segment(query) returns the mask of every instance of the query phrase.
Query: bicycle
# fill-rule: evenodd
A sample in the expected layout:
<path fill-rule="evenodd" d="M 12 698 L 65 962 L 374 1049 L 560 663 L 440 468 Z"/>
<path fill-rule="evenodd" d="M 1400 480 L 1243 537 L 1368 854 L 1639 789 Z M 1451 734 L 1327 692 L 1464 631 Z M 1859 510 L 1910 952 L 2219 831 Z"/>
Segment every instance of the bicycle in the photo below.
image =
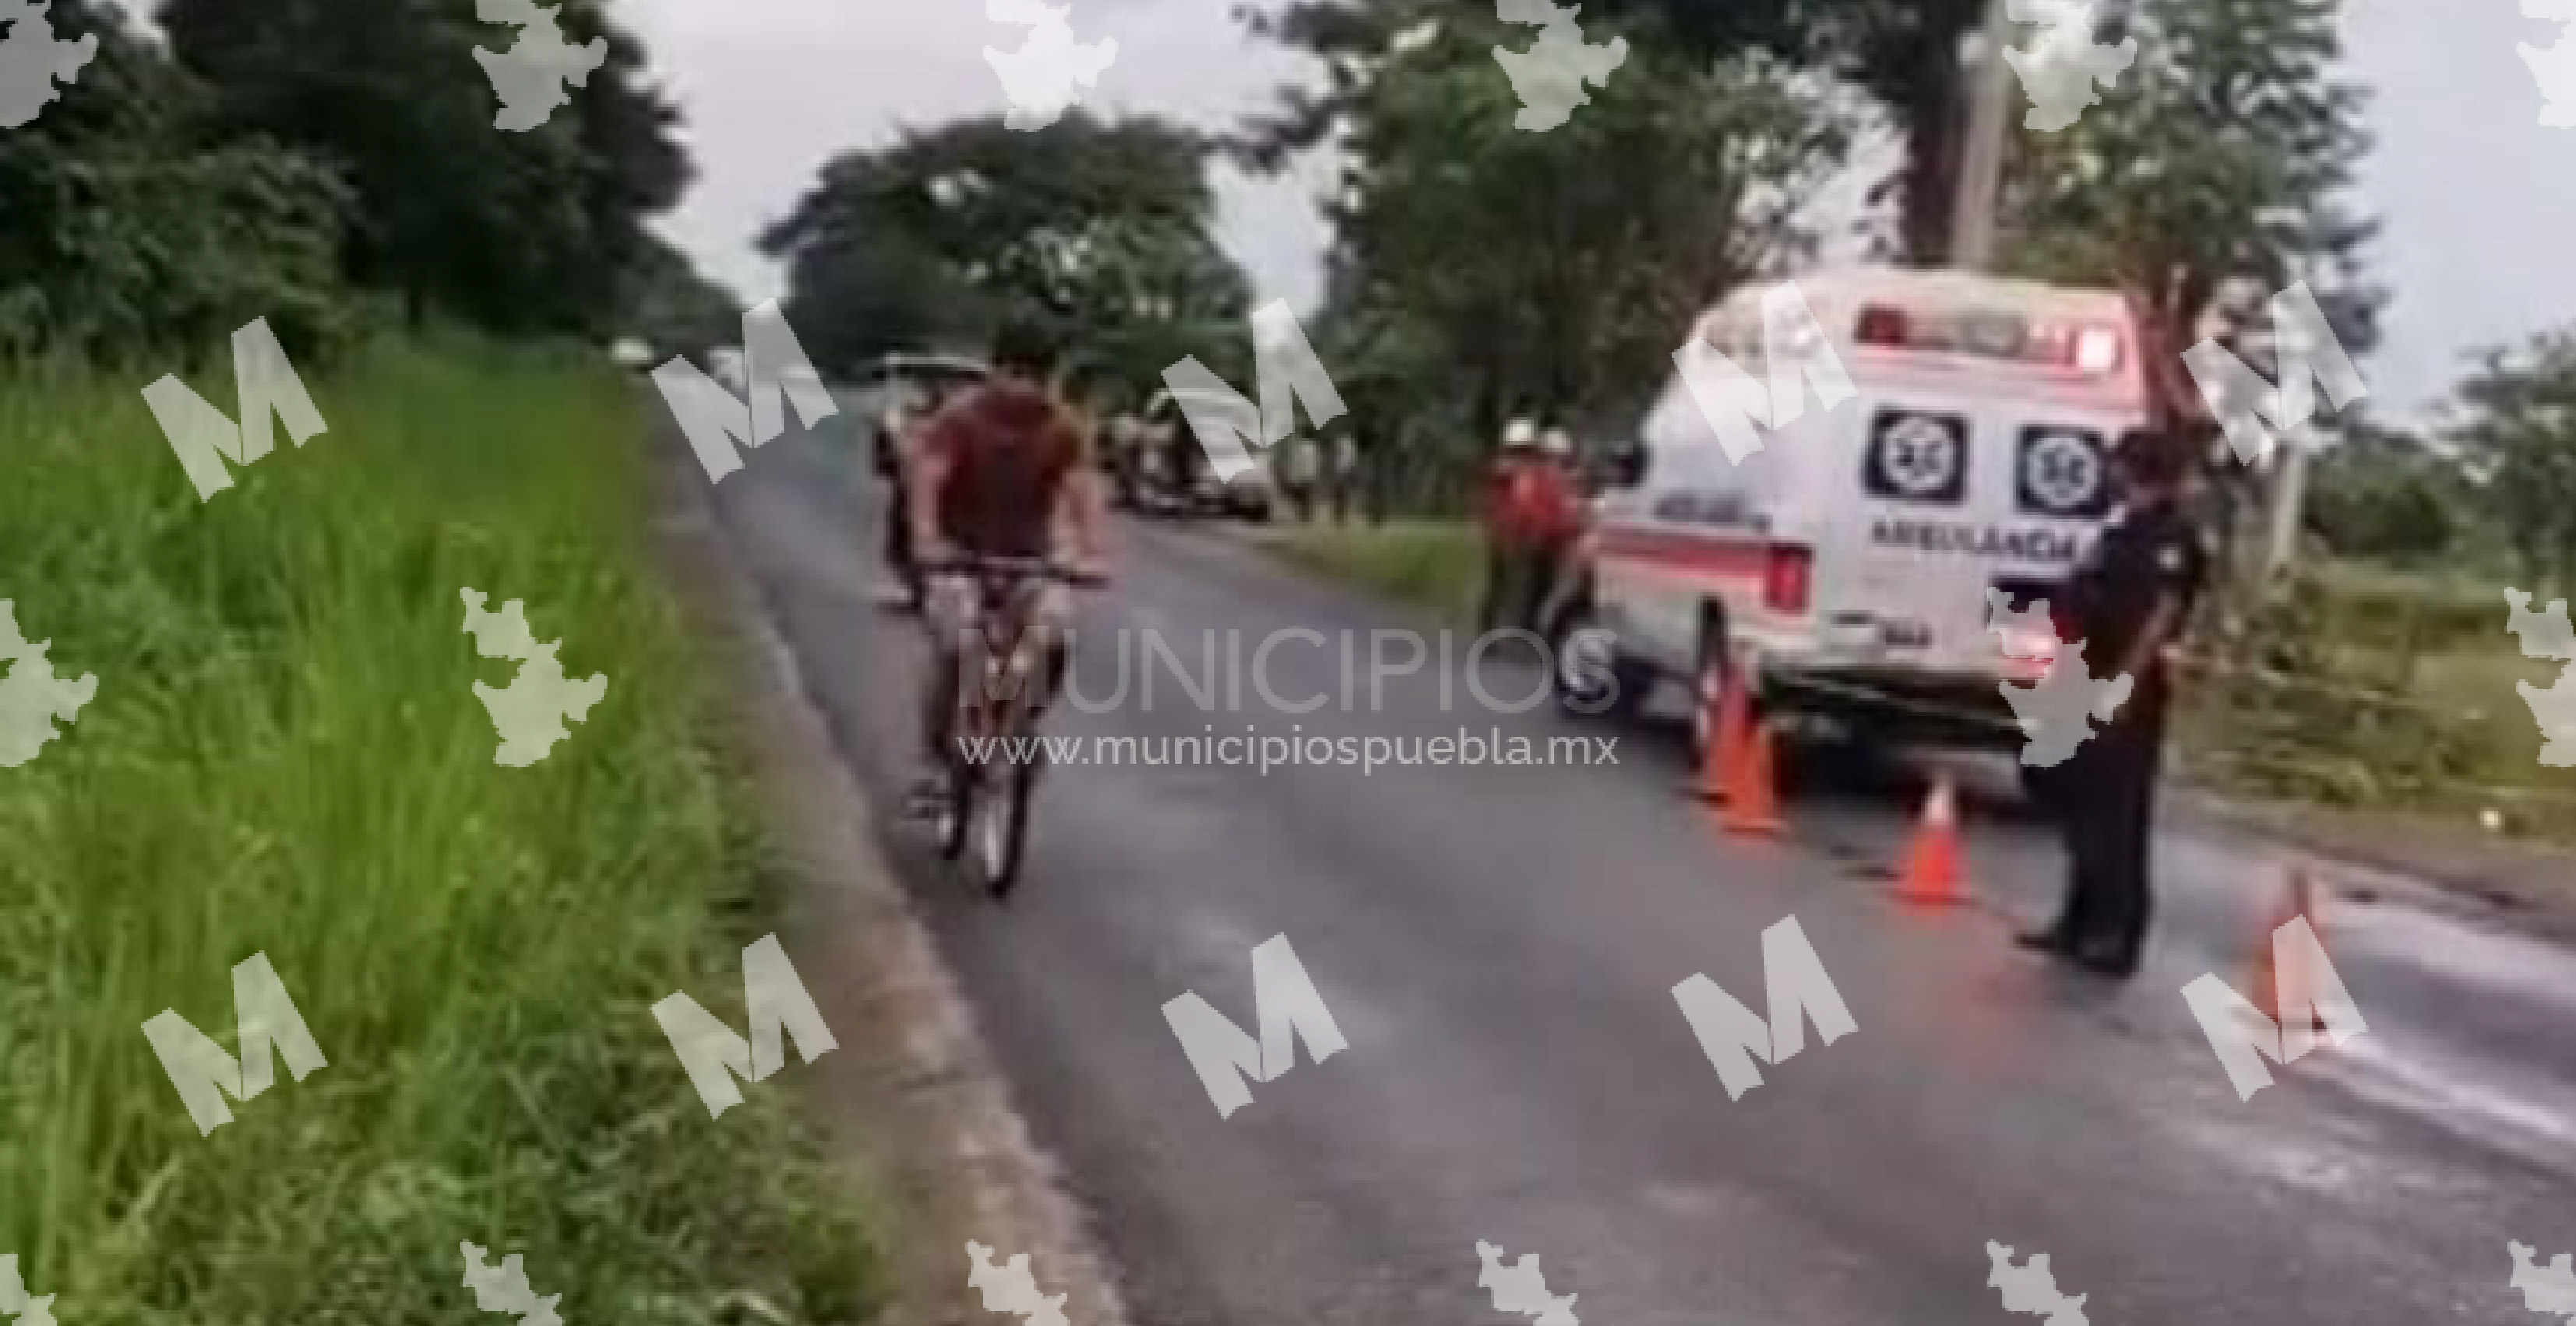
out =
<path fill-rule="evenodd" d="M 1048 584 L 1095 589 L 1104 581 L 1075 571 L 1052 558 L 964 556 L 924 569 L 925 580 L 963 578 L 974 596 L 961 629 L 958 687 L 943 773 L 947 784 L 933 817 L 933 832 L 943 859 L 953 862 L 964 857 L 991 898 L 1002 899 L 1015 888 L 1025 853 L 1030 797 L 1046 755 L 1035 728 L 1060 674 L 1053 657 L 1060 646 L 1053 623 L 1037 621 L 1035 594 Z"/>

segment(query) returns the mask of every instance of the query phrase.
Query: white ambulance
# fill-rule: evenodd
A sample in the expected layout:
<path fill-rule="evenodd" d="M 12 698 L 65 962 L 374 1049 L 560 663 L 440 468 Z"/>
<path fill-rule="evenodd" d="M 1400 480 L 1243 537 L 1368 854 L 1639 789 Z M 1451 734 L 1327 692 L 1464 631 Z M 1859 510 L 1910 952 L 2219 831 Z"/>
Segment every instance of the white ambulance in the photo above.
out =
<path fill-rule="evenodd" d="M 2111 448 L 2149 418 L 2136 324 L 2121 295 L 1946 271 L 1867 267 L 1816 272 L 1793 282 L 1813 318 L 1787 320 L 1771 286 L 1744 289 L 1701 317 L 1691 333 L 1753 380 L 1786 387 L 1774 359 L 1830 353 L 1852 390 L 1830 405 L 1816 398 L 1817 373 L 1800 376 L 1801 407 L 1772 392 L 1758 451 L 1731 457 L 1724 431 L 1678 371 L 1642 423 L 1638 442 L 1613 448 L 1610 476 L 1554 632 L 1558 695 L 1567 708 L 1587 714 L 1638 703 L 1657 679 L 1683 679 L 1707 697 L 1738 667 L 1757 706 L 1889 739 L 2001 748 L 2022 742 L 1998 683 L 2037 675 L 2054 643 L 2044 636 L 2001 643 L 1986 627 L 1990 588 L 2025 608 L 2061 583 L 2109 514 Z M 1694 751 L 1706 747 L 1705 704 L 1693 704 Z"/>

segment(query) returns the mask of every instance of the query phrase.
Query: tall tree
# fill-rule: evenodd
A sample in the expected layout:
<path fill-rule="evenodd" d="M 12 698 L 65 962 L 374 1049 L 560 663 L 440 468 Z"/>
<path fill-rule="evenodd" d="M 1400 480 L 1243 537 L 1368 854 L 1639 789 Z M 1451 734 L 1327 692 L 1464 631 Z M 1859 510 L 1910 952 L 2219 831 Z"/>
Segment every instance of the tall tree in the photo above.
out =
<path fill-rule="evenodd" d="M 1820 5 L 1790 0 L 1595 0 L 1607 14 L 1634 13 L 1655 17 L 1692 53 L 1720 56 L 1753 47 L 1849 81 L 1870 93 L 1890 116 L 1904 144 L 1903 161 L 1893 181 L 1902 254 L 1916 262 L 1943 262 L 1951 251 L 1952 216 L 1962 154 L 1964 73 L 1958 57 L 1963 38 L 1980 26 L 1988 0 L 1846 0 Z"/>
<path fill-rule="evenodd" d="M 91 0 L 54 0 L 48 22 L 61 38 L 96 37 L 97 51 L 79 79 L 35 120 L 0 137 L 0 326 L 0 353 L 66 353 L 89 358 L 220 353 L 234 327 L 265 315 L 291 352 L 306 357 L 327 348 L 343 309 L 337 257 L 350 200 L 335 170 L 313 157 L 260 138 L 220 140 L 206 130 L 207 91 L 135 29 L 119 7 Z"/>
<path fill-rule="evenodd" d="M 2134 292 L 2173 353 L 2212 330 L 2229 341 L 2263 329 L 2268 297 L 2296 281 L 2308 282 L 2346 351 L 2358 360 L 2377 340 L 2376 316 L 2387 295 L 2367 280 L 2362 261 L 2378 224 L 2352 212 L 2353 175 L 2371 140 L 2360 119 L 2367 95 L 2340 74 L 2340 0 L 2145 0 L 2134 23 L 2141 50 L 2132 69 L 2071 127 L 2054 134 L 2024 134 L 2013 159 L 2005 209 L 2010 262 L 2040 274 L 2117 284 Z M 2188 381 L 2166 384 L 2172 392 L 2191 394 Z"/>
<path fill-rule="evenodd" d="M 2496 522 L 2525 575 L 2561 590 L 2576 591 L 2576 328 L 2540 334 L 2519 350 L 2491 349 L 2483 353 L 2476 369 L 2458 388 L 2460 420 L 2449 436 L 2464 452 L 2477 487 L 2480 510 Z"/>
<path fill-rule="evenodd" d="M 978 331 L 992 321 L 992 301 L 945 270 L 938 255 L 903 231 L 888 226 L 840 231 L 796 243 L 789 256 L 786 315 L 817 364 L 846 373 L 872 357 L 893 351 L 964 348 L 979 340 Z"/>
<path fill-rule="evenodd" d="M 2036 275 L 2127 289 L 2146 323 L 2145 361 L 2161 412 L 2188 420 L 2210 412 L 2179 356 L 2205 336 L 2277 380 L 2280 368 L 2270 313 L 2272 296 L 2296 282 L 2308 284 L 2341 347 L 2357 362 L 2374 346 L 2386 292 L 2370 281 L 2364 262 L 2378 223 L 2354 212 L 2354 174 L 2371 141 L 2360 119 L 2367 95 L 2341 74 L 2340 0 L 2143 0 L 2132 23 L 2140 47 L 2132 68 L 2070 127 L 2053 134 L 2023 133 L 2011 159 L 2003 206 L 2005 263 Z M 2216 526 L 2232 552 L 2250 531 L 2250 519 L 2286 500 L 2283 466 L 2242 464 L 2230 457 L 2218 469 Z M 2250 560 L 2238 567 L 2252 589 L 2266 568 Z"/>
<path fill-rule="evenodd" d="M 1092 354 L 1118 358 L 1118 370 L 1148 379 L 1171 361 L 1156 355 L 1201 334 L 1243 337 L 1249 283 L 1213 238 L 1214 196 L 1205 176 L 1208 143 L 1188 130 L 1149 118 L 1108 123 L 1077 110 L 1037 133 L 1010 130 L 995 116 L 911 133 L 887 148 L 847 152 L 833 159 L 791 213 L 764 232 L 761 247 L 790 266 L 790 321 L 842 355 L 973 334 L 1003 309 L 1041 309 L 1068 322 Z"/>
<path fill-rule="evenodd" d="M 1984 0 L 1844 0 L 1822 5 L 1805 0 L 1584 0 L 1581 17 L 1588 27 L 1624 32 L 1637 46 L 1697 65 L 1756 52 L 1842 80 L 1873 96 L 1896 127 L 1906 150 L 1894 180 L 1902 253 L 1916 262 L 1939 262 L 1947 257 L 1960 151 L 1963 86 L 1958 50 L 1984 13 Z M 1328 83 L 1321 89 L 1289 88 L 1280 112 L 1256 122 L 1246 145 L 1260 162 L 1274 165 L 1289 153 L 1323 144 L 1347 116 L 1366 69 L 1387 56 L 1395 36 L 1430 20 L 1458 23 L 1494 16 L 1492 0 L 1299 0 L 1274 17 L 1254 10 L 1242 12 L 1251 28 L 1325 59 Z M 1502 38 L 1516 47 L 1526 40 L 1529 28 L 1508 28 Z"/>
<path fill-rule="evenodd" d="M 179 61 L 213 87 L 218 124 L 231 132 L 260 132 L 338 164 L 357 195 L 357 226 L 350 249 L 352 276 L 405 293 L 417 313 L 435 303 L 494 327 L 602 330 L 617 306 L 619 275 L 641 250 L 643 216 L 673 204 L 688 180 L 685 156 L 670 134 L 676 116 L 658 92 L 642 84 L 643 48 L 608 20 L 600 0 L 563 0 L 557 17 L 568 42 L 607 41 L 607 59 L 545 124 L 521 133 L 495 127 L 495 94 L 473 52 L 505 49 L 517 38 L 514 27 L 477 21 L 472 0 L 164 0 L 159 14 Z"/>
<path fill-rule="evenodd" d="M 1627 61 L 1563 124 L 1542 134 L 1517 128 L 1518 97 L 1492 50 L 1525 42 L 1529 30 L 1451 8 L 1425 21 L 1420 7 L 1393 4 L 1291 11 L 1280 30 L 1326 59 L 1332 82 L 1314 106 L 1291 101 L 1280 118 L 1252 126 L 1243 150 L 1258 162 L 1318 132 L 1337 145 L 1345 167 L 1324 209 L 1335 230 L 1322 323 L 1334 372 L 1354 371 L 1373 415 L 1363 426 L 1454 449 L 1478 447 L 1510 412 L 1539 407 L 1565 421 L 1625 426 L 1661 379 L 1693 316 L 1727 289 L 1804 251 L 1795 214 L 1842 159 L 1850 129 L 1825 86 L 1756 52 L 1711 64 L 1651 41 L 1631 41 Z"/>

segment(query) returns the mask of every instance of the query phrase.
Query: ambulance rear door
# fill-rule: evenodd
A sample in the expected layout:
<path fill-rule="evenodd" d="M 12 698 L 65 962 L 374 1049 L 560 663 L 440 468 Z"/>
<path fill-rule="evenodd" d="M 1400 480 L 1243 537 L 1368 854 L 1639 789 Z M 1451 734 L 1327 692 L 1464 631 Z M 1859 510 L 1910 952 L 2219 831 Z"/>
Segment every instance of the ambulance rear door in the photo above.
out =
<path fill-rule="evenodd" d="M 1998 306 L 1934 307 L 1865 304 L 1852 348 L 1852 373 L 1861 398 L 1847 407 L 1820 481 L 1839 489 L 1816 543 L 1813 617 L 1820 662 L 1936 676 L 1996 673 L 2002 660 L 1987 627 L 1986 593 L 1999 587 L 2019 603 L 2049 594 L 2062 582 L 2108 513 L 2110 445 L 2138 416 L 2122 407 L 2108 367 L 2080 372 L 2058 360 L 2065 337 L 2000 300 Z M 2107 321 L 2085 351 L 2093 365 L 2108 365 L 2120 331 Z"/>

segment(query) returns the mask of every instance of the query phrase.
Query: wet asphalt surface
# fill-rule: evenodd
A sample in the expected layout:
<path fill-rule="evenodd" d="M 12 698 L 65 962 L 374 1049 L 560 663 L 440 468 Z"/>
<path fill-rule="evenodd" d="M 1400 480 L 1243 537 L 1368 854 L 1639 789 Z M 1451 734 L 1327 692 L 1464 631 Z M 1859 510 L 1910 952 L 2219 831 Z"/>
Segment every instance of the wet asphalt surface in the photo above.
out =
<path fill-rule="evenodd" d="M 885 842 L 961 981 L 1039 1139 L 1060 1157 L 1143 1323 L 1513 1323 L 1477 1285 L 1479 1240 L 1539 1258 L 1548 1288 L 1588 1324 L 2006 1322 L 1984 1244 L 2049 1254 L 2057 1285 L 2095 1326 L 2528 1321 L 2505 1243 L 2576 1250 L 2576 955 L 2407 901 L 2409 883 L 2327 872 L 2326 943 L 2370 1030 L 2273 1072 L 2275 1085 L 2240 1101 L 2178 991 L 2208 971 L 2240 987 L 2282 860 L 2263 845 L 2168 826 L 2160 841 L 2158 929 L 2145 973 L 2122 987 L 2051 969 L 2010 946 L 2011 928 L 2051 907 L 2060 859 L 2048 832 L 1999 796 L 1967 802 L 1970 907 L 1923 915 L 1887 897 L 1922 783 L 1903 763 L 1812 751 L 1798 758 L 1782 842 L 1731 841 L 1689 797 L 1671 696 L 1645 718 L 1616 724 L 1485 705 L 1468 684 L 1517 709 L 1545 683 L 1527 660 L 1496 656 L 1367 681 L 1371 631 L 1414 628 L 1405 611 L 1303 577 L 1225 533 L 1122 522 L 1120 582 L 1084 604 L 1071 703 L 1048 720 L 1057 737 L 1389 736 L 1617 737 L 1615 766 L 1059 767 L 1039 789 L 1027 876 L 1007 905 L 983 900 L 900 824 Z M 716 490 L 718 513 L 863 788 L 891 807 L 912 770 L 918 627 L 878 606 L 879 487 L 851 446 L 845 418 L 764 445 Z M 1256 1035 L 1249 951 L 1285 934 L 1349 1045 L 1251 1087 L 1254 1103 L 1221 1118 L 1160 1009 L 1189 990 Z M 1700 972 L 1758 1013 L 1767 1008 L 1761 932 L 1796 916 L 1858 1026 L 1762 1070 L 1764 1085 L 1731 1102 L 1671 992 Z M 1271 693 L 1190 695 L 1235 632 L 1247 668 L 1266 635 L 1307 628 L 1264 660 Z M 1361 669 L 1344 705 L 1343 639 Z M 1173 651 L 1145 668 L 1145 631 Z"/>

